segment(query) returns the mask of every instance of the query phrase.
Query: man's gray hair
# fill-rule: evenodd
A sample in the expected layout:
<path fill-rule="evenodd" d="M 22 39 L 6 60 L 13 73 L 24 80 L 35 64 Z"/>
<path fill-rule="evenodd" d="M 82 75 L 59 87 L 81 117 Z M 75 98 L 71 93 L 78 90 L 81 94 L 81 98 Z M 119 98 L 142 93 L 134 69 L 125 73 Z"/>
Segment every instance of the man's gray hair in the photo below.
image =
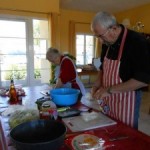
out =
<path fill-rule="evenodd" d="M 61 54 L 58 49 L 51 47 L 52 48 L 48 48 L 46 55 L 47 60 L 49 57 L 49 56 L 54 57 L 62 55 Z"/>
<path fill-rule="evenodd" d="M 117 25 L 117 22 L 115 16 L 114 16 L 111 14 L 107 12 L 98 12 L 93 19 L 91 25 L 91 27 L 92 31 L 94 27 L 98 24 L 102 26 L 104 28 L 109 28 L 115 25 Z"/>

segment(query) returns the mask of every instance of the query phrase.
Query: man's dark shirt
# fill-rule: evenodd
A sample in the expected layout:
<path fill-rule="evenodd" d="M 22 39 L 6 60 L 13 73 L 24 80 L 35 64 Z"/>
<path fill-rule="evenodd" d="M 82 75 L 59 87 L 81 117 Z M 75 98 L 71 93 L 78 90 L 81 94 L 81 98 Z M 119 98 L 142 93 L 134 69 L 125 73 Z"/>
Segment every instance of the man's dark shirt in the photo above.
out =
<path fill-rule="evenodd" d="M 140 33 L 130 30 L 128 30 L 126 38 L 122 55 L 121 60 L 120 68 L 119 69 L 119 73 L 122 80 L 124 82 L 132 78 L 145 83 L 150 83 L 150 41 L 146 40 L 146 38 Z M 114 44 L 110 46 L 107 56 L 108 59 L 111 59 L 115 60 L 117 59 L 120 46 L 122 38 L 124 31 L 124 27 L 121 25 L 122 30 L 117 40 Z M 108 48 L 106 45 L 103 45 L 102 48 L 101 58 L 101 62 L 103 62 L 106 52 Z M 100 68 L 102 69 L 102 64 Z"/>

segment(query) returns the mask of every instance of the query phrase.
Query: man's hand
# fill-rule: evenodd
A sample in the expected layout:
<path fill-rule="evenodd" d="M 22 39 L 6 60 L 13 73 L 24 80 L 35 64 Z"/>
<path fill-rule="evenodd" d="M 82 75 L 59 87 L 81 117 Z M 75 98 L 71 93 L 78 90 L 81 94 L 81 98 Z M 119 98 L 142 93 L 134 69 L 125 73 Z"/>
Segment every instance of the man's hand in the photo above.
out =
<path fill-rule="evenodd" d="M 111 95 L 107 92 L 108 90 L 108 88 L 104 88 L 102 87 L 100 88 L 94 93 L 93 98 L 97 100 L 102 99 L 105 97 Z"/>
<path fill-rule="evenodd" d="M 98 89 L 98 87 L 93 86 L 91 89 L 91 95 L 94 99 L 94 96 L 96 92 Z"/>
<path fill-rule="evenodd" d="M 99 89 L 102 84 L 101 85 L 102 81 L 102 70 L 98 71 L 98 73 L 97 78 L 94 85 L 91 89 L 91 94 L 94 99 L 94 96 L 97 90 Z"/>

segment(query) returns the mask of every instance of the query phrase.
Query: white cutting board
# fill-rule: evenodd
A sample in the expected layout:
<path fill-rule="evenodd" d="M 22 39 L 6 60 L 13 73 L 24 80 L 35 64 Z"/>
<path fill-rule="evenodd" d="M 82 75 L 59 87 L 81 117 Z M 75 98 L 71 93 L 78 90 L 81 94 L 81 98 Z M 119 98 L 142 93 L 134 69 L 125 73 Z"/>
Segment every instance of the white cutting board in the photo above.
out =
<path fill-rule="evenodd" d="M 84 115 L 67 118 L 64 118 L 62 119 L 63 121 L 69 129 L 73 132 L 83 131 L 97 128 L 102 127 L 108 126 L 116 124 L 117 123 L 113 120 L 104 115 L 100 112 L 93 112 L 97 114 L 92 114 L 91 115 L 90 117 L 90 112 L 88 117 Z M 95 115 L 97 116 L 95 117 L 94 117 Z M 93 115 L 93 118 L 92 116 Z"/>

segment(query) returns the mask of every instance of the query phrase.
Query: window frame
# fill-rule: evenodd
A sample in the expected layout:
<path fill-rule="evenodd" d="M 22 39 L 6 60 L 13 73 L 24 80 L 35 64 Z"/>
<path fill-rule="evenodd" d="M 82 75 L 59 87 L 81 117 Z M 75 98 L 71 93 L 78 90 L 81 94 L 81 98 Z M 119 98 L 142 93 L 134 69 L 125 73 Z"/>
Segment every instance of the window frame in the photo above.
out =
<path fill-rule="evenodd" d="M 16 80 L 15 78 L 15 84 L 23 84 L 21 85 L 25 86 L 42 85 L 44 83 L 41 83 L 41 79 L 35 79 L 34 76 L 34 55 L 34 45 L 33 28 L 33 19 L 42 20 L 47 20 L 48 22 L 48 19 L 44 18 L 32 17 L 20 16 L 8 15 L 0 14 L 0 20 L 16 21 L 25 22 L 26 38 L 26 55 L 27 61 L 26 65 L 27 77 L 25 80 Z M 0 71 L 0 88 L 3 84 L 3 86 L 7 86 L 11 83 L 10 82 L 9 80 L 3 81 L 1 81 L 1 68 Z M 49 36 L 46 42 L 47 49 L 50 44 L 50 38 Z M 49 31 L 49 27 L 48 25 L 48 29 Z M 50 64 L 49 67 L 50 69 Z"/>
<path fill-rule="evenodd" d="M 77 61 L 76 64 L 79 68 L 80 67 L 84 66 L 85 65 L 89 65 L 87 64 L 86 63 L 86 36 L 92 36 L 93 38 L 93 59 L 95 56 L 95 49 L 96 41 L 95 37 L 91 34 L 87 33 L 76 33 L 75 42 L 75 47 L 76 61 L 77 59 L 77 42 L 76 38 L 77 40 L 77 35 L 83 35 L 84 37 L 84 57 L 83 55 L 84 61 L 83 59 L 84 64 L 77 64 Z"/>

